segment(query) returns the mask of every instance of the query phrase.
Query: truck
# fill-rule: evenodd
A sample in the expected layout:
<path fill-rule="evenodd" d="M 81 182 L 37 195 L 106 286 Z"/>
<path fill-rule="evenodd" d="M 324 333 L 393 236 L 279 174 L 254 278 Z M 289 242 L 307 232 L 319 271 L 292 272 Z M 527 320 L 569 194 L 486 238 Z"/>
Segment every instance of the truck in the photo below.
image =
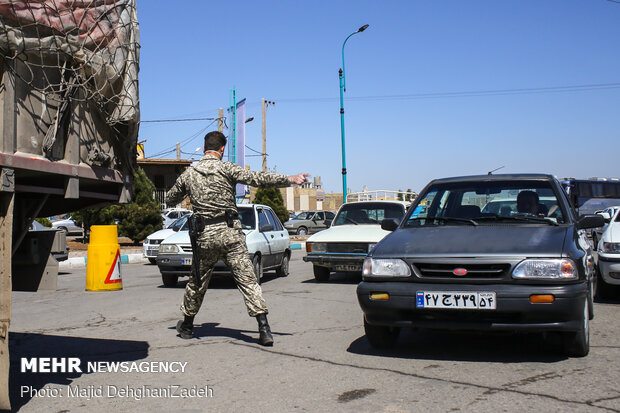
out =
<path fill-rule="evenodd" d="M 0 128 L 2 132 L 0 143 L 0 410 L 10 409 L 8 378 L 9 372 L 9 329 L 11 317 L 11 292 L 55 289 L 59 264 L 50 253 L 54 240 L 54 231 L 27 231 L 35 218 L 50 216 L 104 204 L 131 202 L 131 179 L 136 163 L 136 147 L 139 124 L 138 76 L 139 68 L 139 32 L 135 0 L 115 0 L 91 2 L 69 2 L 57 0 L 10 0 L 0 3 Z"/>

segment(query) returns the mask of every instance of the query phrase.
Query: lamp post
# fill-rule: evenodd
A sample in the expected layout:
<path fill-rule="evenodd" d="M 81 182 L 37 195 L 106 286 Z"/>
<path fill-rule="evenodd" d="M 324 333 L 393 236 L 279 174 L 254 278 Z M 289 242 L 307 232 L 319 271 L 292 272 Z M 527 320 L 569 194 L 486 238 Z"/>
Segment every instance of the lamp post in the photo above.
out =
<path fill-rule="evenodd" d="M 344 112 L 343 101 L 343 94 L 346 90 L 345 79 L 345 74 L 344 47 L 349 38 L 355 34 L 360 33 L 367 29 L 370 25 L 366 24 L 348 36 L 343 43 L 342 50 L 342 67 L 339 71 L 340 97 L 340 107 L 341 129 L 342 158 L 342 168 L 343 190 L 343 205 L 347 200 L 346 165 L 345 142 Z"/>

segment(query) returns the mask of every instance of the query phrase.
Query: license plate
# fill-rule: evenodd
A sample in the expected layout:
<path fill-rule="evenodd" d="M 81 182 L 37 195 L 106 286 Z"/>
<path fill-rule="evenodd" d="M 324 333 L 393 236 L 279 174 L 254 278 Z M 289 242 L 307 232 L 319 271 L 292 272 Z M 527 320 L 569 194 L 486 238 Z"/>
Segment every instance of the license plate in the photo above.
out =
<path fill-rule="evenodd" d="M 361 271 L 362 269 L 361 265 L 334 265 L 334 271 Z"/>
<path fill-rule="evenodd" d="M 181 261 L 181 265 L 192 265 L 192 258 L 185 258 L 187 259 L 182 259 Z"/>
<path fill-rule="evenodd" d="M 467 309 L 490 310 L 496 309 L 496 292 L 467 292 L 435 291 L 431 292 L 417 291 L 416 298 L 416 308 L 434 308 L 457 309 Z"/>
<path fill-rule="evenodd" d="M 157 251 L 159 248 L 159 246 L 155 246 L 157 247 L 147 247 L 147 250 L 150 251 Z"/>

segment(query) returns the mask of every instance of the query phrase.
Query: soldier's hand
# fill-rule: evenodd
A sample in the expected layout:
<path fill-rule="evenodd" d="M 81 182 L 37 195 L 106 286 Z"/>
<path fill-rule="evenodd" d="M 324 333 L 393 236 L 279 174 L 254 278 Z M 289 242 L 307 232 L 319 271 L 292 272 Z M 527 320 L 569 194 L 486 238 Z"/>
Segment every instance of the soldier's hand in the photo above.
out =
<path fill-rule="evenodd" d="M 307 177 L 311 176 L 307 173 L 300 173 L 302 174 L 293 175 L 289 176 L 289 181 L 294 184 L 298 184 L 299 185 L 305 182 L 307 178 Z"/>

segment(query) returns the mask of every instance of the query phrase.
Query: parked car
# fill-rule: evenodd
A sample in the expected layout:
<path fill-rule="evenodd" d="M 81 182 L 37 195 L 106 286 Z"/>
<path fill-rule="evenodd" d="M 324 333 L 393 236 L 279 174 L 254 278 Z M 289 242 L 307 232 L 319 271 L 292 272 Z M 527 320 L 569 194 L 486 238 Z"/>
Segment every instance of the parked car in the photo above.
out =
<path fill-rule="evenodd" d="M 312 263 L 314 276 L 317 282 L 328 282 L 331 272 L 352 272 L 361 273 L 364 259 L 373 246 L 389 233 L 380 227 L 381 221 L 386 218 L 391 218 L 399 220 L 404 216 L 409 203 L 404 201 L 362 201 L 347 203 L 340 207 L 330 228 L 313 235 L 306 240 L 306 255 L 302 260 Z"/>
<path fill-rule="evenodd" d="M 357 287 L 358 300 L 364 314 L 364 325 L 366 336 L 372 346 L 378 348 L 394 346 L 401 327 L 489 331 L 542 332 L 561 335 L 565 352 L 572 356 L 586 356 L 589 350 L 589 321 L 593 316 L 593 284 L 595 275 L 591 245 L 586 238 L 584 229 L 601 226 L 604 220 L 598 215 L 574 216 L 566 195 L 558 181 L 551 175 L 518 174 L 514 175 L 487 175 L 434 180 L 424 188 L 402 221 L 386 219 L 382 223 L 382 229 L 393 231 L 373 248 L 363 263 L 363 280 Z M 559 209 L 550 216 L 541 216 L 538 206 L 506 216 L 495 213 L 481 213 L 481 207 L 493 199 L 517 198 L 519 193 L 535 193 L 540 197 L 555 197 Z M 418 213 L 417 206 L 424 202 L 427 207 L 424 213 Z"/>
<path fill-rule="evenodd" d="M 592 242 L 595 249 L 598 247 L 598 243 L 601 238 L 604 231 L 608 228 L 609 224 L 613 219 L 613 218 L 620 209 L 620 206 L 613 206 L 599 211 L 594 212 L 601 215 L 602 215 L 605 220 L 605 225 L 602 227 L 593 229 L 591 232 Z"/>
<path fill-rule="evenodd" d="M 598 274 L 597 293 L 602 298 L 613 298 L 617 295 L 620 288 L 620 209 L 616 209 L 615 214 L 608 219 L 607 227 L 601 235 L 597 248 L 598 256 Z"/>
<path fill-rule="evenodd" d="M 243 232 L 246 236 L 246 242 L 250 258 L 253 264 L 256 277 L 259 283 L 265 270 L 275 270 L 277 276 L 287 276 L 289 272 L 289 262 L 291 253 L 289 236 L 274 212 L 270 207 L 258 204 L 244 204 L 237 206 Z M 192 249 L 188 231 L 186 225 L 178 231 L 161 242 L 156 261 L 160 271 L 164 285 L 170 287 L 176 285 L 180 276 L 189 276 L 192 263 Z M 216 265 L 214 272 L 222 273 L 229 271 L 223 261 L 219 261 Z"/>
<path fill-rule="evenodd" d="M 181 208 L 168 208 L 163 210 L 162 211 L 163 226 L 164 230 L 179 218 L 183 216 L 191 213 L 192 211 L 187 209 Z"/>
<path fill-rule="evenodd" d="M 52 227 L 63 231 L 68 235 L 82 235 L 82 228 L 76 224 L 74 219 L 70 215 L 66 215 L 57 219 L 51 220 L 52 224 Z"/>
<path fill-rule="evenodd" d="M 158 254 L 161 242 L 169 236 L 181 230 L 187 231 L 187 220 L 191 213 L 181 217 L 176 220 L 167 228 L 155 232 L 146 238 L 143 243 L 143 256 L 149 260 L 152 264 L 156 264 L 156 258 Z"/>
<path fill-rule="evenodd" d="M 43 225 L 37 221 L 33 221 L 29 228 L 29 231 L 54 231 L 55 233 L 54 239 L 50 253 L 58 262 L 62 261 L 67 260 L 70 248 L 69 247 L 66 240 L 66 231 L 54 228 L 47 227 Z"/>
<path fill-rule="evenodd" d="M 331 222 L 335 215 L 333 212 L 327 211 L 305 211 L 307 212 L 302 212 L 290 220 L 285 222 L 284 226 L 290 234 L 305 235 L 314 233 L 326 229 L 328 226 L 326 221 Z"/>

